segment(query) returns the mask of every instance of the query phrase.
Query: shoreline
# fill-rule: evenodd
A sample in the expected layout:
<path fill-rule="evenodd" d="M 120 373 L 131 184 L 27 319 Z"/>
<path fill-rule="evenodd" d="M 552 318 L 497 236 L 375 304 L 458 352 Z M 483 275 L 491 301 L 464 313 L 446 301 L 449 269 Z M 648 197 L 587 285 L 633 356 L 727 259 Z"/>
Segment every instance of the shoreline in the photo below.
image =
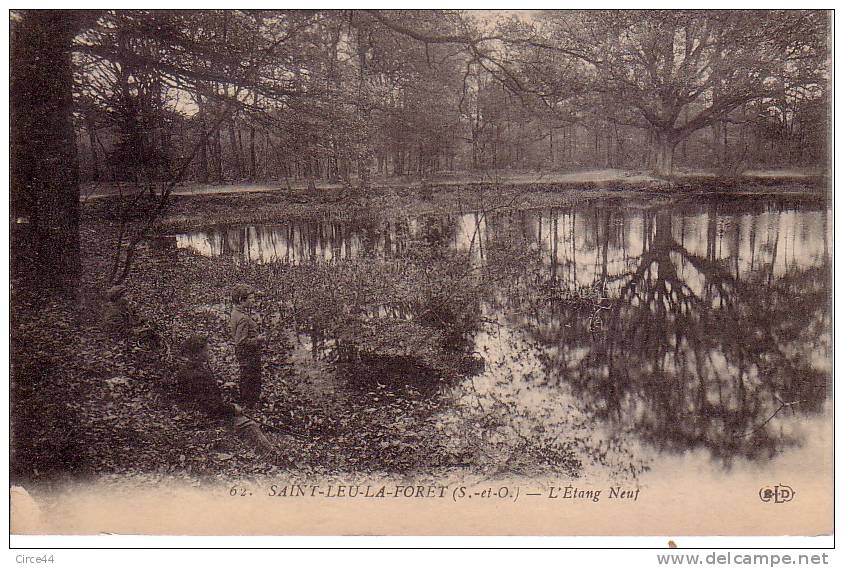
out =
<path fill-rule="evenodd" d="M 416 190 L 485 189 L 514 187 L 558 191 L 603 189 L 617 191 L 689 192 L 712 191 L 719 193 L 736 193 L 738 184 L 754 186 L 753 193 L 797 185 L 814 192 L 831 188 L 831 178 L 828 174 L 807 172 L 772 170 L 748 172 L 739 177 L 724 177 L 702 172 L 680 174 L 671 179 L 658 178 L 646 173 L 622 170 L 587 170 L 578 172 L 491 175 L 487 176 L 468 174 L 421 179 L 414 176 L 376 177 L 367 193 L 395 190 Z M 289 184 L 284 179 L 271 179 L 261 182 L 252 182 L 244 180 L 228 180 L 219 184 L 179 183 L 173 189 L 171 195 L 192 197 L 263 193 L 294 195 L 306 194 L 313 195 L 315 190 L 308 190 L 306 182 L 296 181 Z M 118 197 L 121 189 L 128 194 L 136 190 L 136 185 L 82 183 L 80 201 L 84 203 L 110 197 Z M 357 184 L 348 185 L 321 181 L 316 184 L 316 195 L 342 193 L 360 194 Z"/>
<path fill-rule="evenodd" d="M 642 206 L 667 205 L 690 199 L 742 200 L 752 198 L 770 198 L 807 203 L 829 202 L 831 198 L 831 180 L 824 176 L 808 177 L 775 177 L 733 180 L 689 178 L 677 183 L 635 181 L 549 182 L 501 182 L 441 183 L 428 186 L 377 186 L 365 192 L 340 188 L 286 190 L 258 186 L 243 192 L 239 186 L 230 186 L 232 190 L 190 194 L 174 192 L 163 216 L 156 224 L 161 232 L 192 229 L 207 225 L 281 222 L 296 219 L 312 219 L 328 215 L 351 219 L 369 216 L 393 217 L 407 215 L 417 216 L 570 206 L 589 201 L 622 199 L 645 202 Z M 96 198 L 82 203 L 84 225 L 103 221 L 115 215 L 113 204 L 123 200 Z M 152 203 L 151 199 L 142 199 L 139 210 L 144 208 L 143 203 Z"/>

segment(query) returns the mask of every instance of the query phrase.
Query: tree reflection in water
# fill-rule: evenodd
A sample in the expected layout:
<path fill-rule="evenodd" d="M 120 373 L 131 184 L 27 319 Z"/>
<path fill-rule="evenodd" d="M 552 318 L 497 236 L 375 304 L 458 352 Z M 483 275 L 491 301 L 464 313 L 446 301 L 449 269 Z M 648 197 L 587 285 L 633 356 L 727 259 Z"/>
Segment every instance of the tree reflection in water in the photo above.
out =
<path fill-rule="evenodd" d="M 588 410 L 597 418 L 635 434 L 661 449 L 677 451 L 703 447 L 727 463 L 734 457 L 769 458 L 786 446 L 797 443 L 773 416 L 781 412 L 817 413 L 822 409 L 830 378 L 830 270 L 826 239 L 827 211 L 783 211 L 711 204 L 703 212 L 677 207 L 635 212 L 605 208 L 551 213 L 548 217 L 536 216 L 529 221 L 547 257 L 500 306 L 510 314 L 507 319 L 543 347 L 544 381 L 569 383 Z"/>

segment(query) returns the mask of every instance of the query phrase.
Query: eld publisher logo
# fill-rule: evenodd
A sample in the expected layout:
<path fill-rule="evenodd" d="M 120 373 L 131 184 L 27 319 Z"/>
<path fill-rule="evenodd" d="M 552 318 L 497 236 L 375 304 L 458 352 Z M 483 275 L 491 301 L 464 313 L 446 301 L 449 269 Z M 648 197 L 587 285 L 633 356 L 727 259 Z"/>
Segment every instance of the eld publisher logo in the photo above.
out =
<path fill-rule="evenodd" d="M 786 485 L 777 485 L 773 486 L 768 486 L 764 487 L 759 490 L 759 496 L 762 502 L 785 503 L 791 501 L 795 495 L 795 491 L 790 487 Z"/>

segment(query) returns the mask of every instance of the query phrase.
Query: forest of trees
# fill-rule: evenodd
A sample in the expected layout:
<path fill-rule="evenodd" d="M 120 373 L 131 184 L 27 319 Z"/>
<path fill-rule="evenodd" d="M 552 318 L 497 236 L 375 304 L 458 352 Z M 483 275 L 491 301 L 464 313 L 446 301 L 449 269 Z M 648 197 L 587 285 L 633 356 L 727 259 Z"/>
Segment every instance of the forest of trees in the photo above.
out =
<path fill-rule="evenodd" d="M 335 10 L 331 11 L 121 11 L 12 12 L 12 213 L 59 232 L 74 231 L 80 182 L 126 182 L 149 188 L 150 196 L 177 182 L 224 183 L 238 181 L 307 182 L 311 188 L 320 180 L 367 188 L 374 176 L 418 176 L 466 171 L 566 171 L 588 168 L 626 168 L 667 176 L 685 167 L 734 177 L 747 168 L 825 168 L 829 117 L 829 14 L 818 11 L 566 11 L 503 14 L 436 10 L 414 11 Z M 38 241 L 51 250 L 55 241 L 41 235 Z"/>
<path fill-rule="evenodd" d="M 316 178 L 336 181 L 374 173 L 398 175 L 474 169 L 570 169 L 584 167 L 629 167 L 670 173 L 673 166 L 730 170 L 760 166 L 818 166 L 826 159 L 828 15 L 817 12 L 628 12 L 610 19 L 598 12 L 551 12 L 486 22 L 479 15 L 437 11 L 120 12 L 78 16 L 72 63 L 75 71 L 74 117 L 83 181 L 167 180 L 198 143 L 199 147 L 186 178 L 204 182 Z"/>

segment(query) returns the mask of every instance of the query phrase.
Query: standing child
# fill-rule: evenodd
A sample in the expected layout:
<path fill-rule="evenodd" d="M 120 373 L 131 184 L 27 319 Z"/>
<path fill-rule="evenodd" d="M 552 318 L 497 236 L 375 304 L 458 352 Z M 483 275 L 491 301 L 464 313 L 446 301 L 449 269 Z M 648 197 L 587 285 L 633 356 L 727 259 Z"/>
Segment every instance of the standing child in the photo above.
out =
<path fill-rule="evenodd" d="M 264 335 L 258 333 L 258 325 L 247 312 L 253 307 L 256 291 L 253 287 L 245 284 L 237 284 L 233 289 L 231 294 L 233 305 L 230 318 L 229 328 L 235 347 L 235 352 L 240 368 L 240 401 L 248 408 L 254 408 L 259 405 L 262 386 L 262 371 L 261 354 Z"/>

